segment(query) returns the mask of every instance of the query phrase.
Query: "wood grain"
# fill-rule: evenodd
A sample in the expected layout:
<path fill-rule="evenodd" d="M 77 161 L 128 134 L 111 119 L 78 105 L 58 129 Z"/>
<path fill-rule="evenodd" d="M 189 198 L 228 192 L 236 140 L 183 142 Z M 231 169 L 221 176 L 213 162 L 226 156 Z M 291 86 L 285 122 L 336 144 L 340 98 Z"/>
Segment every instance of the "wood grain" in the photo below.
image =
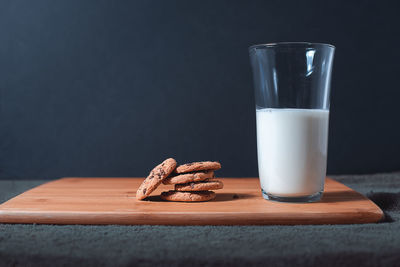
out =
<path fill-rule="evenodd" d="M 143 178 L 64 178 L 43 184 L 24 193 L 0 205 L 0 222 L 7 223 L 77 224 L 115 224 L 136 225 L 140 224 L 163 225 L 261 225 L 282 224 L 286 225 L 303 224 L 337 224 L 370 223 L 377 222 L 382 219 L 383 213 L 374 203 L 362 195 L 337 181 L 327 178 L 324 196 L 320 202 L 300 204 L 280 203 L 264 200 L 261 195 L 258 178 L 220 178 L 225 184 L 224 189 L 218 190 L 216 199 L 210 202 L 188 203 L 166 202 L 161 200 L 158 195 L 163 191 L 170 190 L 172 186 L 161 185 L 146 201 L 138 201 L 135 197 L 135 193 Z"/>

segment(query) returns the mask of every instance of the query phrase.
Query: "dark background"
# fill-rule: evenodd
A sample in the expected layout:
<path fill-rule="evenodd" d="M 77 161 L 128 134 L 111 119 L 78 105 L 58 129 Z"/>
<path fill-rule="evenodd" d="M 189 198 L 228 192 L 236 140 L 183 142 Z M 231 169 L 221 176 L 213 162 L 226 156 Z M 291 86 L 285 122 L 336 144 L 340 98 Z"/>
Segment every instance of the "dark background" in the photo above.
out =
<path fill-rule="evenodd" d="M 303 41 L 332 43 L 337 47 L 334 65 L 331 102 L 328 172 L 332 174 L 347 173 L 367 173 L 400 170 L 399 67 L 399 7 L 393 1 L 130 1 L 0 1 L 0 178 L 55 178 L 63 176 L 144 176 L 156 164 L 171 155 L 179 161 L 218 160 L 224 165 L 218 175 L 229 176 L 257 176 L 254 98 L 247 48 L 252 44 L 282 41 Z"/>

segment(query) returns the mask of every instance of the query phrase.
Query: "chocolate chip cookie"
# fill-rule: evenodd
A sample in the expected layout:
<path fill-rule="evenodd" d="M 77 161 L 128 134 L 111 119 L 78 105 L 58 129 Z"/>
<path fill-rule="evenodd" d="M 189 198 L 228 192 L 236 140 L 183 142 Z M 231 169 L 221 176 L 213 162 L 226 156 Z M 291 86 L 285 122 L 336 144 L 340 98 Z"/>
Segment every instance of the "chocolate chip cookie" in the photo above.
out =
<path fill-rule="evenodd" d="M 186 192 L 182 192 L 171 190 L 167 192 L 164 192 L 161 194 L 161 198 L 168 201 L 190 202 L 194 202 L 207 201 L 214 199 L 217 195 L 212 191 L 206 191 Z"/>
<path fill-rule="evenodd" d="M 216 190 L 221 189 L 223 188 L 223 184 L 221 181 L 217 180 L 206 180 L 204 181 L 196 182 L 192 182 L 184 184 L 176 184 L 175 186 L 175 190 L 178 191 L 197 191 Z"/>
<path fill-rule="evenodd" d="M 149 175 L 142 183 L 137 191 L 136 196 L 137 200 L 141 200 L 145 198 L 151 194 L 161 183 L 167 176 L 171 174 L 176 167 L 177 164 L 174 158 L 169 158 L 157 166 L 151 171 Z"/>
<path fill-rule="evenodd" d="M 196 182 L 205 180 L 210 178 L 214 178 L 215 177 L 213 171 L 202 171 L 198 172 L 195 172 L 182 174 L 174 176 L 167 177 L 164 181 L 163 179 L 163 184 L 183 184 L 191 182 Z"/>
<path fill-rule="evenodd" d="M 210 170 L 214 171 L 219 169 L 221 168 L 221 164 L 218 162 L 205 161 L 203 162 L 197 162 L 189 163 L 181 165 L 176 168 L 175 172 L 180 174 L 181 173 L 185 173 L 198 171 L 205 170 Z"/>

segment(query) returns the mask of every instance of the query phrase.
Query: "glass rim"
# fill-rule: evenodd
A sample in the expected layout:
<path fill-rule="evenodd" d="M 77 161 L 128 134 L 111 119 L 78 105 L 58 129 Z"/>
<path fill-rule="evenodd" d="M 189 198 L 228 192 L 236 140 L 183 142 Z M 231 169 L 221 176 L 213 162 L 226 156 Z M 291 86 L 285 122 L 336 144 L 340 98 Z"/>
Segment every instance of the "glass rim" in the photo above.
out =
<path fill-rule="evenodd" d="M 268 43 L 252 45 L 248 48 L 250 50 L 260 48 L 274 48 L 282 46 L 299 45 L 307 46 L 312 47 L 312 46 L 327 47 L 335 49 L 337 48 L 333 45 L 325 43 L 321 43 L 303 42 L 276 42 L 274 43 Z"/>

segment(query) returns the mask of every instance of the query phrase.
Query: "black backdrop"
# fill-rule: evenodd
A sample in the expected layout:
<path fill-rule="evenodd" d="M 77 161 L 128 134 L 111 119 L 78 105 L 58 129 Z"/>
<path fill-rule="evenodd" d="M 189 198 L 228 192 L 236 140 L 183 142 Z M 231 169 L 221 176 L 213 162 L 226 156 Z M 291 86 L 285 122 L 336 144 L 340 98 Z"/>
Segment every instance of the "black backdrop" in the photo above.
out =
<path fill-rule="evenodd" d="M 252 44 L 281 41 L 303 41 L 332 43 L 337 47 L 333 74 L 328 169 L 329 173 L 364 173 L 400 170 L 399 67 L 399 9 L 394 2 L 374 1 L 124 1 L 24 1 L 11 0 L 0 2 L 0 150 L 0 178 L 53 178 L 64 176 L 145 176 L 151 167 L 166 157 L 173 156 L 179 161 L 218 160 L 223 164 L 220 176 L 257 176 L 254 99 L 247 47 Z"/>

